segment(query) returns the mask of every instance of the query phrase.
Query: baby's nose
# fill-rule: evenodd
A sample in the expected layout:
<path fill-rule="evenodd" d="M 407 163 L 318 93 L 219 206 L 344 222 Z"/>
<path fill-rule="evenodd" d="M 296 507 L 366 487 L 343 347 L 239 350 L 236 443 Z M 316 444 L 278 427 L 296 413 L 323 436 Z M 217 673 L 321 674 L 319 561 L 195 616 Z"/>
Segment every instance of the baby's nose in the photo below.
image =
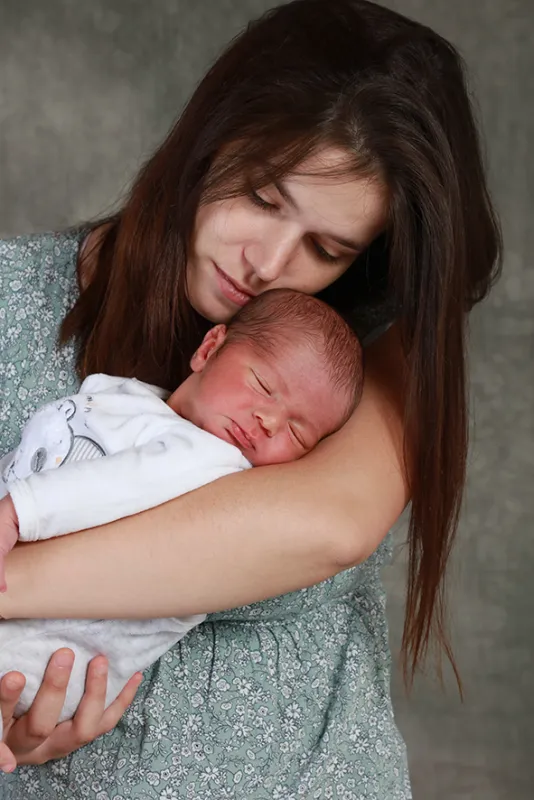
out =
<path fill-rule="evenodd" d="M 271 409 L 267 410 L 258 410 L 255 414 L 258 423 L 264 434 L 270 437 L 274 436 L 280 427 L 280 415 L 275 409 Z"/>

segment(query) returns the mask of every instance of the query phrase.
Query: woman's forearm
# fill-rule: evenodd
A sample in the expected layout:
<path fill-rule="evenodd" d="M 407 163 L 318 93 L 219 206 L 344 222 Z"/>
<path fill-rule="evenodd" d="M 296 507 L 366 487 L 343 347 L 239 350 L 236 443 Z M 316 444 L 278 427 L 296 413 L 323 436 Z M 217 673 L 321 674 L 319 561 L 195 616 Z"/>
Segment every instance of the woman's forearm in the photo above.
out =
<path fill-rule="evenodd" d="M 294 500 L 298 494 L 298 477 L 293 469 L 284 479 L 280 469 L 263 468 L 230 476 L 156 508 L 112 524 L 57 539 L 18 546 L 9 556 L 6 571 L 9 590 L 0 600 L 0 613 L 5 617 L 152 617 L 207 612 L 240 605 L 315 583 L 339 571 L 334 534 L 328 533 L 338 527 L 333 519 L 310 519 L 310 504 L 303 502 L 300 514 Z M 281 478 L 287 487 L 294 485 L 285 498 L 280 485 Z M 325 496 L 324 509 L 332 507 Z"/>
<path fill-rule="evenodd" d="M 254 469 L 228 476 L 149 511 L 101 527 L 52 540 L 19 546 L 8 556 L 6 568 L 8 592 L 0 597 L 0 615 L 6 617 L 89 617 L 93 618 L 174 616 L 216 611 L 252 602 L 314 584 L 369 556 L 405 507 L 408 495 L 403 459 L 401 415 L 398 400 L 400 355 L 390 334 L 372 348 L 361 406 L 344 428 L 298 462 Z"/>

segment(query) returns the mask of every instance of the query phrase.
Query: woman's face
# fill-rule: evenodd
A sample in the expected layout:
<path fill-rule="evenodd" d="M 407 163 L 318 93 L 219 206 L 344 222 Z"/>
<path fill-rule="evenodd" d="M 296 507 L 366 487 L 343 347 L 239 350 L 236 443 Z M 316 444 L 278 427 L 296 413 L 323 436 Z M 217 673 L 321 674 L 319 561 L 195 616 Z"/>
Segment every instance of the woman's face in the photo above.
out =
<path fill-rule="evenodd" d="M 203 316 L 212 322 L 226 322 L 253 296 L 272 288 L 289 288 L 315 295 L 338 278 L 385 227 L 387 210 L 387 189 L 376 179 L 351 177 L 333 178 L 320 172 L 342 165 L 346 158 L 343 152 L 332 148 L 323 151 L 304 162 L 298 174 L 291 174 L 277 184 L 269 186 L 249 195 L 226 199 L 201 206 L 198 210 L 190 257 L 187 267 L 188 296 L 193 307 Z"/>

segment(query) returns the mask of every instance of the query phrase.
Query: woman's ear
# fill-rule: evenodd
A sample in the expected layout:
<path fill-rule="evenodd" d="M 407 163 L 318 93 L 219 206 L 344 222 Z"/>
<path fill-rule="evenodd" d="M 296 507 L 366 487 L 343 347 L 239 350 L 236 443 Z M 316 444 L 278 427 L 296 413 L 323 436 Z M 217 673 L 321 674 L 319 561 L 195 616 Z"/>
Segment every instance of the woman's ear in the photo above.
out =
<path fill-rule="evenodd" d="M 193 372 L 201 372 L 206 365 L 209 359 L 222 345 L 226 338 L 227 332 L 227 327 L 223 324 L 218 324 L 208 331 L 199 347 L 193 355 L 191 359 L 190 365 Z"/>

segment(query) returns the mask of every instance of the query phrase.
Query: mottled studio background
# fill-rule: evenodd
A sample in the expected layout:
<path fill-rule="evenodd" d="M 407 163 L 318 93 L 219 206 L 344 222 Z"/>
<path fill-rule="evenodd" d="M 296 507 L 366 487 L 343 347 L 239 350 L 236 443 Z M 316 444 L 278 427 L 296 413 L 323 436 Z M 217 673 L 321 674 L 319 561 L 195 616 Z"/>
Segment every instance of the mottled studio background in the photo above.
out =
<path fill-rule="evenodd" d="M 492 296 L 472 317 L 472 382 L 473 438 L 468 489 L 457 551 L 451 577 L 452 619 L 455 647 L 467 692 L 462 706 L 450 682 L 445 693 L 432 681 L 420 678 L 410 699 L 404 695 L 398 675 L 394 675 L 394 696 L 399 723 L 408 742 L 416 800 L 526 800 L 534 797 L 534 691 L 534 533 L 534 268 L 534 166 L 534 0 L 386 0 L 392 7 L 431 25 L 460 47 L 470 67 L 485 130 L 492 188 L 503 220 L 506 249 L 504 276 Z M 139 166 L 164 135 L 192 88 L 223 44 L 247 21 L 276 2 L 269 0 L 0 0 L 0 235 L 58 228 L 108 212 Z M 404 582 L 401 552 L 387 575 L 393 648 L 398 652 Z"/>

